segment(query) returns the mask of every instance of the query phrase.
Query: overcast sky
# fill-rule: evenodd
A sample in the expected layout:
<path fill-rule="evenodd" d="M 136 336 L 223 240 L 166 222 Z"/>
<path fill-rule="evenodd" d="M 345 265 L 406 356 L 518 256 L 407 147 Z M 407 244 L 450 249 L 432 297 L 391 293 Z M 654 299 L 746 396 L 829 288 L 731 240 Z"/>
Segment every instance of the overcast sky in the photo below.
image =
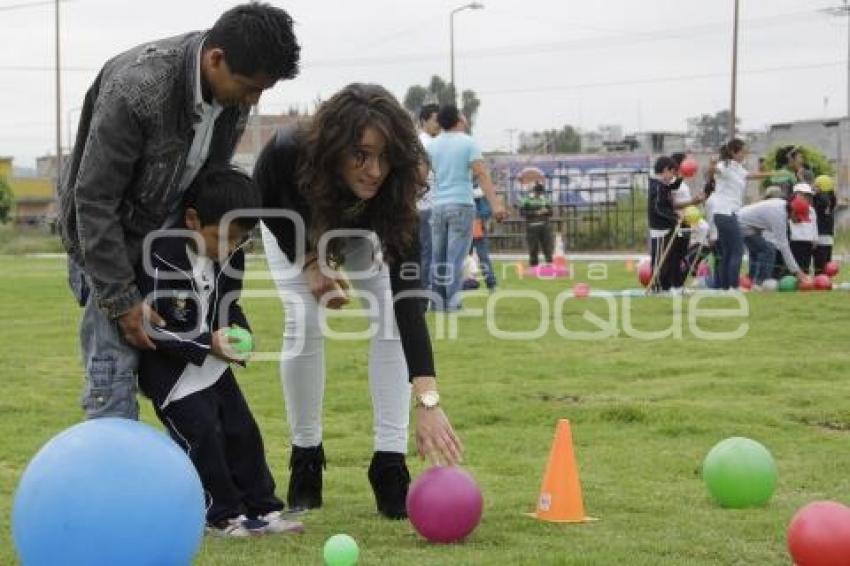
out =
<path fill-rule="evenodd" d="M 486 150 L 508 149 L 511 130 L 528 131 L 572 125 L 591 130 L 602 124 L 621 124 L 625 130 L 684 130 L 686 117 L 729 107 L 733 0 L 483 0 L 484 10 L 466 10 L 455 15 L 456 81 L 459 89 L 475 89 L 482 101 L 474 133 Z M 432 74 L 449 75 L 449 12 L 465 0 L 291 0 L 273 3 L 289 11 L 297 23 L 296 33 L 302 46 L 302 73 L 294 80 L 280 83 L 260 100 L 261 112 L 278 113 L 293 105 L 309 108 L 317 97 L 325 98 L 351 81 L 381 82 L 401 99 L 411 84 L 427 84 Z M 776 122 L 847 114 L 847 20 L 820 12 L 840 0 L 741 0 L 738 113 L 744 129 L 757 129 Z M 75 128 L 83 95 L 104 61 L 122 50 L 150 40 L 210 26 L 221 12 L 238 2 L 207 0 L 67 0 L 61 4 L 63 144 L 67 143 L 67 122 Z M 52 5 L 13 8 L 35 0 L 0 0 L 0 155 L 13 155 L 17 166 L 33 166 L 35 156 L 54 151 L 54 29 Z"/>

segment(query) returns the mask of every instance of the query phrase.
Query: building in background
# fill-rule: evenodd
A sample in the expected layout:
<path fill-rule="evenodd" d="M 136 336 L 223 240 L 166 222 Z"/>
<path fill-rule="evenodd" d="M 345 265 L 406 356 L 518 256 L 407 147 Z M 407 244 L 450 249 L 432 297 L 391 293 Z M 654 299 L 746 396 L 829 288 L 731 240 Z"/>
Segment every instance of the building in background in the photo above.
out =
<path fill-rule="evenodd" d="M 51 224 L 51 220 L 56 219 L 57 209 L 55 194 L 55 174 L 49 176 L 43 173 L 50 173 L 49 168 L 45 170 L 40 168 L 45 164 L 40 158 L 36 176 L 15 176 L 12 157 L 0 157 L 0 175 L 10 186 L 14 201 L 11 217 L 16 225 L 23 226 L 41 226 Z M 48 158 L 54 163 L 53 169 L 55 172 L 55 155 Z"/>

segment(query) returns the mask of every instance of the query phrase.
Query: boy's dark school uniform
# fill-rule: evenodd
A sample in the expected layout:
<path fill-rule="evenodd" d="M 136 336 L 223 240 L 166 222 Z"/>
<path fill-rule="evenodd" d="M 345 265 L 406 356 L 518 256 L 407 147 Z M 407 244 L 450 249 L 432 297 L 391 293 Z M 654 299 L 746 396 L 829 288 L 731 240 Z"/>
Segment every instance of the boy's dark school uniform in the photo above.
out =
<path fill-rule="evenodd" d="M 150 336 L 158 349 L 141 352 L 139 370 L 139 388 L 151 400 L 158 416 L 173 438 L 188 454 L 200 475 L 207 497 L 207 523 L 214 524 L 243 515 L 257 517 L 283 508 L 283 503 L 274 495 L 275 484 L 267 464 L 260 432 L 229 365 L 213 385 L 175 400 L 168 397 L 189 364 L 200 367 L 211 354 L 212 333 L 222 327 L 236 325 L 251 331 L 237 298 L 242 287 L 241 274 L 244 269 L 244 253 L 239 249 L 222 264 L 232 267 L 232 273 L 213 262 L 213 276 L 208 289 L 198 289 L 189 253 L 190 237 L 157 238 L 150 250 L 147 273 L 143 265 L 137 269 L 137 283 L 147 302 L 165 320 L 165 327 Z M 202 314 L 206 312 L 206 329 L 202 330 Z M 205 295 L 209 295 L 204 306 L 199 303 Z M 221 315 L 220 309 L 227 309 L 226 317 Z"/>
<path fill-rule="evenodd" d="M 818 231 L 819 239 L 818 244 L 814 251 L 814 265 L 816 274 L 824 273 L 826 264 L 832 259 L 832 241 L 834 234 L 834 214 L 837 204 L 837 200 L 834 192 L 819 192 L 815 194 L 813 204 L 817 214 Z"/>
<path fill-rule="evenodd" d="M 664 237 L 651 237 L 650 241 L 651 251 L 651 263 L 653 270 L 658 272 L 655 279 L 654 290 L 668 290 L 675 286 L 680 286 L 681 272 L 681 264 L 683 257 L 681 247 L 674 245 L 670 247 L 671 239 L 678 236 L 674 233 L 679 220 L 673 205 L 673 191 L 677 189 L 680 181 L 667 185 L 655 178 L 650 178 L 648 194 L 648 222 L 650 230 L 668 230 Z M 669 251 L 663 263 L 659 265 L 663 253 L 669 246 Z"/>

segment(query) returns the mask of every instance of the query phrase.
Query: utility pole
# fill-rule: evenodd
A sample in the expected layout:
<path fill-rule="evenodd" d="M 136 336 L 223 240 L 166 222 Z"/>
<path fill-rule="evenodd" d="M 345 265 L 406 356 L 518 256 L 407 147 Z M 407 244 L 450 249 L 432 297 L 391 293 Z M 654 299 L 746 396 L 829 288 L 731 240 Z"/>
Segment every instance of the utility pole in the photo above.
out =
<path fill-rule="evenodd" d="M 850 116 L 850 5 L 848 5 L 848 0 L 843 0 L 843 5 L 827 8 L 821 11 L 830 15 L 841 17 L 845 17 L 847 21 L 848 44 L 847 61 L 848 66 L 847 71 L 847 116 Z"/>
<path fill-rule="evenodd" d="M 509 138 L 509 153 L 512 154 L 514 153 L 514 146 L 513 142 L 514 134 L 518 130 L 515 128 L 509 128 L 504 131 L 508 134 Z"/>
<path fill-rule="evenodd" d="M 732 69 L 731 92 L 729 135 L 730 139 L 735 138 L 736 128 L 736 112 L 737 70 L 738 48 L 738 34 L 739 12 L 739 0 L 734 0 L 733 46 L 732 57 Z"/>
<path fill-rule="evenodd" d="M 55 92 L 56 96 L 55 103 L 55 111 L 56 129 L 55 134 L 56 156 L 56 169 L 57 189 L 61 172 L 62 160 L 61 133 L 61 123 L 62 119 L 61 112 L 61 85 L 60 62 L 60 0 L 55 0 L 54 4 L 55 8 Z"/>

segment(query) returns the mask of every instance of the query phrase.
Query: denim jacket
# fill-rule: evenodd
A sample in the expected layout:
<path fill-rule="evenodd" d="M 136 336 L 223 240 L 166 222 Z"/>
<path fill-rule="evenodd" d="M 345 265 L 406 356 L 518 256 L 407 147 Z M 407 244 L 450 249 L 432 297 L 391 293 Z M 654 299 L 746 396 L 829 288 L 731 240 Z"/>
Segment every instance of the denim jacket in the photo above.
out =
<path fill-rule="evenodd" d="M 152 231 L 161 228 L 171 212 L 167 207 L 175 200 L 194 134 L 194 89 L 198 71 L 196 55 L 204 36 L 203 32 L 195 32 L 132 48 L 107 62 L 86 94 L 73 153 L 64 165 L 59 187 L 59 221 L 62 240 L 71 260 L 81 265 L 91 280 L 98 307 L 112 318 L 120 316 L 142 300 L 135 282 L 134 267 L 140 259 L 144 237 Z M 207 164 L 225 164 L 230 162 L 247 120 L 248 107 L 226 107 L 216 121 Z"/>

